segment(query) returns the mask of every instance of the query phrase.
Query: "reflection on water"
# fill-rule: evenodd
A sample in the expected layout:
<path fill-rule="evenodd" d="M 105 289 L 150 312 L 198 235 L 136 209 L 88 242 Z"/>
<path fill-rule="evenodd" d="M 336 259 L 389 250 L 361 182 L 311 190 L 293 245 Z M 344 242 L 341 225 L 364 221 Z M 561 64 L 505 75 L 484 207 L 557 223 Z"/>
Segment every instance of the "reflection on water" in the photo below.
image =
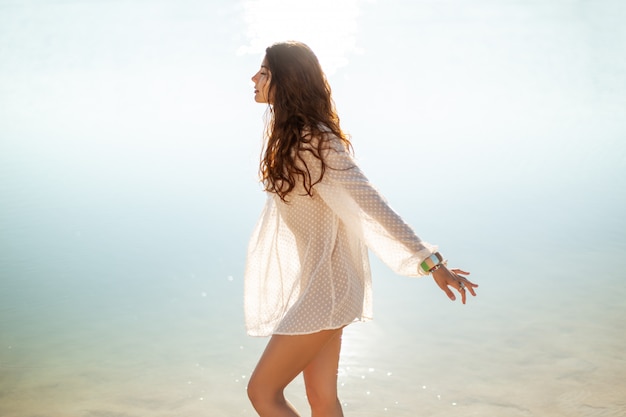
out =
<path fill-rule="evenodd" d="M 363 166 L 396 207 L 427 239 L 439 243 L 454 263 L 470 270 L 480 286 L 479 295 L 465 306 L 449 302 L 430 281 L 396 277 L 374 259 L 376 321 L 346 328 L 339 374 L 340 394 L 347 416 L 439 416 L 616 416 L 626 414 L 624 345 L 626 243 L 624 213 L 626 76 L 624 54 L 623 6 L 617 1 L 542 4 L 526 1 L 504 4 L 482 1 L 474 3 L 401 2 L 363 5 L 358 35 L 367 54 L 356 57 L 332 80 Z M 263 197 L 254 181 L 263 110 L 252 103 L 248 79 L 258 65 L 258 58 L 235 56 L 244 30 L 239 8 L 225 2 L 215 11 L 189 0 L 175 8 L 163 1 L 150 11 L 141 2 L 80 4 L 72 1 L 35 5 L 0 3 L 0 47 L 9 59 L 0 62 L 0 386 L 0 414 L 4 417 L 254 415 L 245 395 L 246 382 L 266 341 L 244 335 L 242 307 L 243 253 Z M 294 404 L 306 407 L 300 378 L 287 391 Z M 410 182 L 420 189 L 419 200 L 403 188 Z M 417 48 L 420 61 L 411 60 L 405 52 Z M 413 130 L 420 141 L 406 138 Z"/>

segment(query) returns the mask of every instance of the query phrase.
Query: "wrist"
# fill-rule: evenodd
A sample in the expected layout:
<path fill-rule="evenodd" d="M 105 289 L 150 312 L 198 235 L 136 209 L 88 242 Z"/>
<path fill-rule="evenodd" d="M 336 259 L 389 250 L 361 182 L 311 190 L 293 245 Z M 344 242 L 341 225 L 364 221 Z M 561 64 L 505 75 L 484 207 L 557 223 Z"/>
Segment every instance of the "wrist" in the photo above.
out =
<path fill-rule="evenodd" d="M 429 272 L 429 273 L 434 275 L 436 272 L 442 269 L 442 267 L 444 267 L 446 266 L 446 262 L 445 261 L 441 263 L 432 268 Z"/>

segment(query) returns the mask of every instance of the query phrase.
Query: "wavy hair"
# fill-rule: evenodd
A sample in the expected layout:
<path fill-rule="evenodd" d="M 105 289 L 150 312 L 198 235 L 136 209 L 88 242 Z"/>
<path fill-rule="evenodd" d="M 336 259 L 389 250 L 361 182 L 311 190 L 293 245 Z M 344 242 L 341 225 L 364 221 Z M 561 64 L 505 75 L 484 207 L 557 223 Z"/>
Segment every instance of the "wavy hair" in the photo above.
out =
<path fill-rule="evenodd" d="M 313 186 L 321 181 L 327 166 L 322 151 L 329 148 L 330 134 L 339 138 L 348 151 L 352 151 L 350 140 L 340 127 L 340 122 L 331 93 L 330 86 L 316 56 L 308 46 L 300 42 L 289 41 L 274 44 L 266 49 L 265 61 L 271 74 L 268 95 L 270 102 L 268 109 L 269 116 L 266 121 L 265 142 L 260 165 L 260 176 L 266 191 L 276 193 L 284 202 L 289 193 L 301 182 L 307 195 L 313 196 Z M 308 166 L 302 158 L 302 151 L 309 152 L 320 161 L 321 175 L 314 179 Z"/>

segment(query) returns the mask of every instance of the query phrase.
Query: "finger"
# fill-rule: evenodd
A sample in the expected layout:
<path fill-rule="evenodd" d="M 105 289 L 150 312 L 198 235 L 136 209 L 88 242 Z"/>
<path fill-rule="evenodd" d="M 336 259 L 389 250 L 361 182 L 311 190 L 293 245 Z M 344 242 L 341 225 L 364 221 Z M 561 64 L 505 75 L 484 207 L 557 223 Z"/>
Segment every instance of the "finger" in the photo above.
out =
<path fill-rule="evenodd" d="M 466 285 L 466 290 L 467 288 L 472 295 L 472 296 L 476 296 L 475 288 L 479 286 L 476 284 L 474 284 L 468 281 L 468 282 Z"/>
<path fill-rule="evenodd" d="M 435 280 L 435 281 L 442 291 L 444 291 L 448 297 L 449 298 L 453 301 L 457 298 L 455 296 L 453 293 L 449 288 L 447 283 L 445 282 L 440 282 L 437 280 Z"/>
<path fill-rule="evenodd" d="M 462 278 L 464 283 L 466 287 L 478 287 L 479 285 L 474 283 L 470 281 L 465 278 Z"/>
<path fill-rule="evenodd" d="M 472 296 L 476 296 L 476 294 L 474 288 L 479 286 L 477 284 L 473 284 L 473 283 L 464 278 L 460 278 L 462 279 L 459 281 L 462 286 L 462 287 L 464 290 L 468 290 L 472 295 Z"/>
<path fill-rule="evenodd" d="M 466 300 L 466 295 L 465 286 L 463 282 L 459 280 L 459 281 L 456 282 L 456 286 L 455 287 L 460 294 L 461 296 L 462 304 L 465 304 Z"/>
<path fill-rule="evenodd" d="M 450 271 L 456 274 L 469 275 L 470 275 L 470 272 L 459 269 L 451 269 Z"/>
<path fill-rule="evenodd" d="M 460 275 L 456 275 L 456 276 L 459 280 L 459 281 L 463 282 L 466 287 L 478 287 L 478 284 L 476 284 L 470 281 L 466 278 Z"/>

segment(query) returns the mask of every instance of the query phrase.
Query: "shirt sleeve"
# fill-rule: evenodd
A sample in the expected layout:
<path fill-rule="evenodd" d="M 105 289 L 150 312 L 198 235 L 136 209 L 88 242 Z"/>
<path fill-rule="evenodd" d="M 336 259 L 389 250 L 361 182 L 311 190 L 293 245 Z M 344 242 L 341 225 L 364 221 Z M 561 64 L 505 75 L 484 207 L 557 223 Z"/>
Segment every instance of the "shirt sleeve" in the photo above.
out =
<path fill-rule="evenodd" d="M 327 165 L 321 182 L 314 186 L 314 190 L 337 215 L 350 231 L 360 237 L 368 248 L 396 273 L 406 276 L 426 275 L 419 266 L 422 261 L 438 249 L 434 246 L 421 240 L 412 229 L 389 205 L 385 199 L 371 183 L 357 165 L 351 155 L 336 138 L 330 144 L 324 155 L 324 159 Z M 315 161 L 309 155 L 307 163 L 308 167 L 319 166 L 319 160 Z"/>

